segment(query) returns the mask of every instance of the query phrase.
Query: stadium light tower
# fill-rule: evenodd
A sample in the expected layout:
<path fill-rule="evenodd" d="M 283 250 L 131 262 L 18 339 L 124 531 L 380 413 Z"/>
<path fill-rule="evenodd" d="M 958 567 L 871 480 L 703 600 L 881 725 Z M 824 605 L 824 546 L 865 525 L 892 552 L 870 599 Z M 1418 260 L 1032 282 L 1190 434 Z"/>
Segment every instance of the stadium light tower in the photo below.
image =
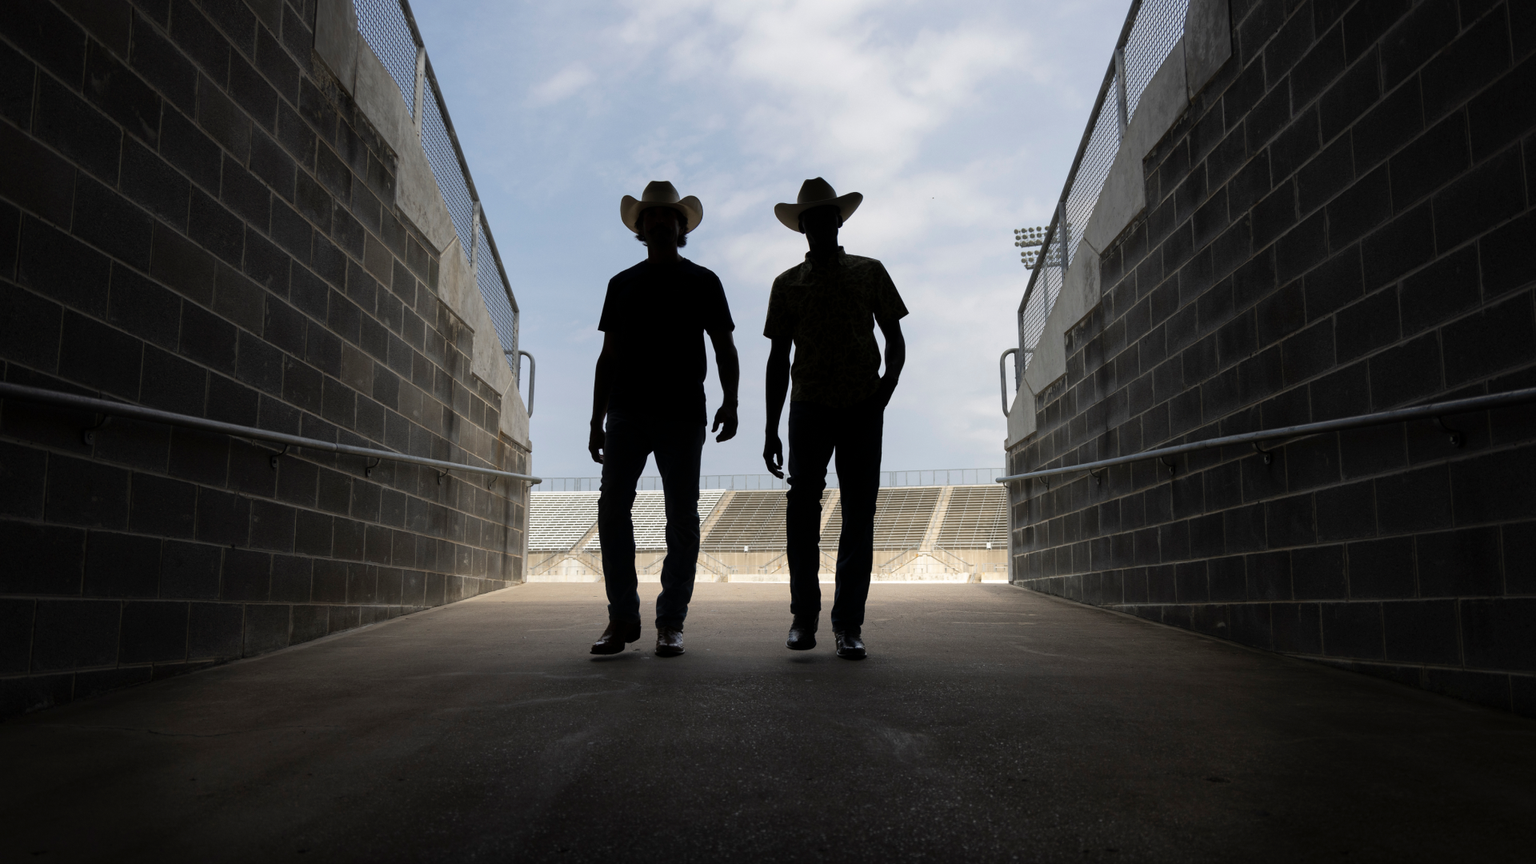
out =
<path fill-rule="evenodd" d="M 1022 262 L 1026 268 L 1032 269 L 1039 253 L 1037 248 L 1043 246 L 1046 229 L 1044 226 L 1014 229 L 1015 246 L 1025 251 L 1020 252 Z"/>

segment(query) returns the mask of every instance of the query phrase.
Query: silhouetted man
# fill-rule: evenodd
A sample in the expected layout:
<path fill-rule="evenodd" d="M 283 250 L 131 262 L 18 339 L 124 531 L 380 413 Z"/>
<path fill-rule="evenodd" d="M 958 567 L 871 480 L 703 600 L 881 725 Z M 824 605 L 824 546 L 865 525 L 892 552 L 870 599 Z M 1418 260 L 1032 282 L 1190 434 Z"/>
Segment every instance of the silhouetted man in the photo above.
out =
<path fill-rule="evenodd" d="M 787 227 L 804 233 L 810 249 L 803 263 L 779 275 L 773 283 L 764 333 L 772 342 L 766 381 L 768 414 L 763 456 L 770 472 L 780 477 L 784 459 L 778 427 L 791 376 L 790 353 L 794 345 L 793 392 L 790 398 L 787 512 L 787 557 L 790 573 L 792 623 L 786 645 L 793 650 L 814 649 L 821 602 L 819 579 L 821 504 L 829 460 L 834 457 L 841 490 L 842 524 L 836 567 L 836 591 L 831 617 L 839 657 L 862 660 L 866 655 L 861 632 L 873 561 L 873 526 L 879 482 L 884 410 L 895 388 L 905 360 L 905 345 L 899 322 L 908 312 L 881 261 L 845 254 L 837 239 L 839 228 L 863 200 L 858 192 L 839 197 L 826 181 L 816 177 L 803 183 L 796 204 L 776 204 L 775 215 Z M 884 375 L 880 375 L 881 355 L 872 330 L 877 323 L 886 342 Z"/>
<path fill-rule="evenodd" d="M 632 509 L 638 479 L 649 455 L 654 454 L 664 488 L 667 550 L 660 577 L 662 588 L 656 604 L 656 655 L 675 656 L 684 653 L 682 631 L 693 589 L 700 539 L 698 512 L 700 462 L 706 423 L 704 333 L 713 344 L 724 396 L 712 425 L 722 443 L 737 433 L 738 359 L 732 336 L 734 326 L 721 283 L 714 273 L 681 257 L 677 251 L 702 220 L 702 205 L 695 196 L 680 199 L 671 182 L 650 182 L 639 200 L 627 195 L 621 200 L 621 219 L 648 248 L 647 259 L 610 279 L 599 326 L 606 336 L 596 367 L 589 447 L 593 459 L 603 465 L 599 506 L 599 529 L 610 625 L 590 649 L 593 654 L 617 654 L 641 636 Z"/>

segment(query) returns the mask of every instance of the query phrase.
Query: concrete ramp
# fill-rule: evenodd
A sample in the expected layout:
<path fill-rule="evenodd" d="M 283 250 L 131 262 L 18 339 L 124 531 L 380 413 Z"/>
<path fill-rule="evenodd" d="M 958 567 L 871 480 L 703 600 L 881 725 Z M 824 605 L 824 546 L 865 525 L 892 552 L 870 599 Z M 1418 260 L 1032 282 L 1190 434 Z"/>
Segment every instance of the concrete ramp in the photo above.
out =
<path fill-rule="evenodd" d="M 1070 861 L 1527 860 L 1536 840 L 1536 724 L 1516 716 L 999 585 L 874 585 L 865 632 L 872 656 L 860 664 L 835 659 L 829 629 L 817 650 L 791 654 L 782 642 L 789 619 L 784 585 L 699 584 L 682 658 L 656 659 L 645 641 L 613 658 L 585 654 L 605 619 L 601 585 L 539 584 L 517 587 L 257 658 L 16 719 L 0 725 L 0 860 L 394 861 L 1023 860 Z"/>

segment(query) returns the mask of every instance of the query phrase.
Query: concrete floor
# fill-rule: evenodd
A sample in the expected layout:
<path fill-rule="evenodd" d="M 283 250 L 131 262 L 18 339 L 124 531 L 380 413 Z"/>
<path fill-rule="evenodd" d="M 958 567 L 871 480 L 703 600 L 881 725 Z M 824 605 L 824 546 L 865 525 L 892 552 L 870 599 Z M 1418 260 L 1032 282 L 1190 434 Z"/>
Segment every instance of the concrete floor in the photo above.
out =
<path fill-rule="evenodd" d="M 829 630 L 815 652 L 785 651 L 788 591 L 781 585 L 699 584 L 682 658 L 655 659 L 648 625 L 639 651 L 593 659 L 585 651 L 604 623 L 600 584 L 526 585 L 275 654 L 0 723 L 0 859 L 28 861 L 214 861 L 1055 860 L 1060 861 L 1529 860 L 1536 845 L 1536 722 L 1354 675 L 1252 651 L 1000 585 L 875 585 L 865 632 L 872 658 L 856 664 L 833 657 Z"/>

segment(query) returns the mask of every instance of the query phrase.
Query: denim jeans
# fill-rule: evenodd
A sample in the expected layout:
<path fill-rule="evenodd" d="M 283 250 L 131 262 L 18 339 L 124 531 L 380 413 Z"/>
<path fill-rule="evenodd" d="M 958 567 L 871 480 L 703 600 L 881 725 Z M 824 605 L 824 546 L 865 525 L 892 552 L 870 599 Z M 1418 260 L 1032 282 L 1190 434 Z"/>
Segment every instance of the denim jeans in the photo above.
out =
<path fill-rule="evenodd" d="M 640 622 L 640 603 L 635 562 L 635 541 L 632 514 L 637 482 L 652 452 L 664 485 L 667 550 L 660 576 L 662 590 L 657 600 L 655 626 L 681 630 L 683 626 L 694 585 L 700 542 L 700 525 L 697 511 L 701 454 L 705 435 L 704 423 L 670 423 L 610 413 L 607 418 L 598 517 L 602 559 L 610 622 Z"/>
<path fill-rule="evenodd" d="M 821 505 L 828 465 L 834 457 L 841 490 L 842 526 L 838 544 L 835 597 L 830 619 L 834 629 L 856 634 L 861 630 L 873 563 L 873 528 L 882 451 L 883 409 L 871 402 L 849 407 L 831 407 L 809 402 L 791 402 L 788 433 L 787 556 L 790 571 L 791 611 L 794 617 L 814 619 L 821 609 L 821 590 L 819 585 Z"/>

